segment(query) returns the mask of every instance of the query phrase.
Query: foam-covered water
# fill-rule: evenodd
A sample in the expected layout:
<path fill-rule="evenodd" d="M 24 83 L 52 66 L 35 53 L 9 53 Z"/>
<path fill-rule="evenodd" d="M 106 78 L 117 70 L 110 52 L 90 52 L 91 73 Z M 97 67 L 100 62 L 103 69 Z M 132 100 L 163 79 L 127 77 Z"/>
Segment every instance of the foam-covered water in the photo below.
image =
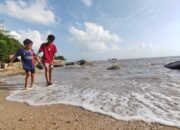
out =
<path fill-rule="evenodd" d="M 180 71 L 172 70 L 167 69 L 162 66 L 165 64 L 176 60 L 179 58 L 157 58 L 155 59 L 124 60 L 123 60 L 112 63 L 113 62 L 101 61 L 95 62 L 93 66 L 89 66 L 83 67 L 76 66 L 60 68 L 55 69 L 53 76 L 54 77 L 55 85 L 52 87 L 46 88 L 44 83 L 45 83 L 43 74 L 36 77 L 36 81 L 37 87 L 32 90 L 26 91 L 21 90 L 23 87 L 23 76 L 15 76 L 9 77 L 5 80 L 11 81 L 11 84 L 15 85 L 14 88 L 7 100 L 22 102 L 31 105 L 68 104 L 82 107 L 91 111 L 109 115 L 117 119 L 126 120 L 142 120 L 150 122 L 156 122 L 172 126 L 180 127 Z M 108 66 L 109 67 L 113 65 L 120 65 L 122 69 L 118 70 L 107 70 Z"/>

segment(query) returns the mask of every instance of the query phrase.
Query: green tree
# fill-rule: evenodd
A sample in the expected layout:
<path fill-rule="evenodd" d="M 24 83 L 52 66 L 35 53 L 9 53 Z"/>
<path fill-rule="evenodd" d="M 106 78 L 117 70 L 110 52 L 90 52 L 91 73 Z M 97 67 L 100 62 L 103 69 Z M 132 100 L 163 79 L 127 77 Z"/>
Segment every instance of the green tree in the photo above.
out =
<path fill-rule="evenodd" d="M 3 40 L 0 39 L 0 60 L 1 62 L 5 62 L 8 58 L 8 50 L 7 41 Z"/>
<path fill-rule="evenodd" d="M 55 59 L 58 60 L 67 60 L 63 57 L 65 56 L 56 56 Z"/>
<path fill-rule="evenodd" d="M 8 62 L 9 60 L 9 56 L 12 54 L 16 53 L 16 51 L 20 48 L 22 48 L 22 46 L 19 41 L 15 39 L 11 36 L 9 35 L 8 31 L 7 31 L 2 28 L 0 28 L 0 61 L 3 62 Z"/>

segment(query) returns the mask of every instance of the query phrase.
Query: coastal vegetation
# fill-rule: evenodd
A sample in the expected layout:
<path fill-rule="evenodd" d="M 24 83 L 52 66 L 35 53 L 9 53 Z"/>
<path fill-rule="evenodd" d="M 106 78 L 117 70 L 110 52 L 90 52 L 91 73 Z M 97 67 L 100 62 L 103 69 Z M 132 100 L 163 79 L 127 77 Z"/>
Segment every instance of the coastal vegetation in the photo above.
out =
<path fill-rule="evenodd" d="M 14 38 L 10 35 L 9 35 L 8 31 L 2 28 L 0 30 L 0 61 L 1 63 L 6 62 L 10 61 L 9 60 L 10 55 L 15 53 L 18 49 L 22 47 L 22 43 L 21 45 L 20 42 Z"/>
<path fill-rule="evenodd" d="M 56 55 L 55 60 L 61 60 L 65 61 L 66 59 L 65 60 L 64 56 L 57 56 Z"/>

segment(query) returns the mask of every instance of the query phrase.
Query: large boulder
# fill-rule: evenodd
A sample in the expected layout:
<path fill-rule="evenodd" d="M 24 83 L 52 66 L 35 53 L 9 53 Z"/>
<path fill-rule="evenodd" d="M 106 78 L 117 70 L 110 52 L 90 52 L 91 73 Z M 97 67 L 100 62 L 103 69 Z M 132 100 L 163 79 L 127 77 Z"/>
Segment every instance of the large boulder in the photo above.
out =
<path fill-rule="evenodd" d="M 175 61 L 177 62 L 170 63 L 166 65 L 164 66 L 169 69 L 180 70 L 180 61 Z"/>
<path fill-rule="evenodd" d="M 119 70 L 121 67 L 118 65 L 114 65 L 112 66 L 107 68 L 107 70 Z"/>

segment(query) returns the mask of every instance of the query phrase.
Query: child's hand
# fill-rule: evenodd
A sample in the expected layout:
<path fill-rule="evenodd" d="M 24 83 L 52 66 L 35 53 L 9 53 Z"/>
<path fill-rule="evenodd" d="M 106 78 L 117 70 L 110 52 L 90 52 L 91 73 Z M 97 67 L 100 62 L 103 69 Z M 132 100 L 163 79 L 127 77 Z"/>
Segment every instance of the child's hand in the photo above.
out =
<path fill-rule="evenodd" d="M 54 65 L 54 60 L 53 60 L 50 65 Z"/>
<path fill-rule="evenodd" d="M 40 63 L 35 66 L 40 70 L 43 70 L 43 65 Z"/>
<path fill-rule="evenodd" d="M 13 66 L 12 63 L 9 63 L 8 66 L 9 67 Z"/>

